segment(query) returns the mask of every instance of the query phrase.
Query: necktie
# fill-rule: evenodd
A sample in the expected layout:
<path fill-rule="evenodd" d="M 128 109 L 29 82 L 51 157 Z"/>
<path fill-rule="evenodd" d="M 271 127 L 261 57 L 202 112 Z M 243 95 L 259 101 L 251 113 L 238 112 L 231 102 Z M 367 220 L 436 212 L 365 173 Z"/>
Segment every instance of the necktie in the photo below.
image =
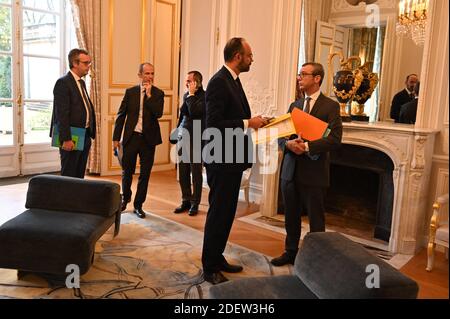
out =
<path fill-rule="evenodd" d="M 242 85 L 238 76 L 236 79 L 236 82 L 240 96 L 242 97 L 243 91 L 244 93 Z"/>
<path fill-rule="evenodd" d="M 309 113 L 310 111 L 310 105 L 311 97 L 307 97 L 306 100 L 306 104 L 304 108 L 304 112 Z"/>
<path fill-rule="evenodd" d="M 87 104 L 85 105 L 89 105 L 89 100 L 87 96 L 87 91 L 85 81 L 82 79 L 79 80 L 82 90 L 81 89 L 83 97 L 85 103 Z"/>
<path fill-rule="evenodd" d="M 146 99 L 146 90 L 145 87 L 142 91 L 143 96 L 142 99 L 142 108 L 144 105 L 144 103 Z"/>
<path fill-rule="evenodd" d="M 87 126 L 89 127 L 90 125 L 90 118 L 91 120 L 90 111 L 90 102 L 87 93 L 86 85 L 84 80 L 80 78 L 79 82 L 81 86 L 82 95 L 84 102 L 87 114 L 86 117 Z"/>

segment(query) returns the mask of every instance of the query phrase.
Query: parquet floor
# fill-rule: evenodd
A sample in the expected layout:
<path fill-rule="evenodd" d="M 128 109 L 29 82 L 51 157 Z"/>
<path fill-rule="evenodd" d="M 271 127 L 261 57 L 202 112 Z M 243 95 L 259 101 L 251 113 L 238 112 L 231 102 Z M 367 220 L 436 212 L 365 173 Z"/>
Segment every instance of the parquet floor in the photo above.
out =
<path fill-rule="evenodd" d="M 153 172 L 150 181 L 147 199 L 144 205 L 144 210 L 151 212 L 167 219 L 181 223 L 203 232 L 208 204 L 207 196 L 209 192 L 204 188 L 199 215 L 191 217 L 186 214 L 174 214 L 173 209 L 180 204 L 181 196 L 180 188 L 176 178 L 176 171 L 168 171 L 166 172 Z M 255 204 L 248 205 L 244 202 L 239 202 L 236 217 L 232 229 L 229 240 L 234 243 L 269 256 L 277 256 L 284 251 L 284 235 L 280 233 L 269 230 L 238 220 L 238 218 L 257 212 L 259 207 Z M 449 298 L 449 265 L 443 253 L 437 252 L 433 271 L 428 273 L 425 269 L 427 256 L 425 247 L 403 267 L 401 271 L 418 282 L 420 288 L 419 293 L 419 298 Z M 17 210 L 8 210 L 8 206 L 13 208 L 22 207 L 17 201 L 20 196 L 13 190 L 0 193 L 0 199 L 4 212 Z M 0 179 L 0 186 L 18 182 L 27 182 L 26 178 L 21 179 Z M 86 176 L 90 179 L 106 179 L 120 184 L 120 176 L 102 177 Z M 0 219 L 0 224 L 15 216 L 10 214 Z M 130 213 L 133 208 L 132 203 L 130 203 L 125 213 Z M 133 193 L 136 189 L 137 175 L 133 181 Z"/>

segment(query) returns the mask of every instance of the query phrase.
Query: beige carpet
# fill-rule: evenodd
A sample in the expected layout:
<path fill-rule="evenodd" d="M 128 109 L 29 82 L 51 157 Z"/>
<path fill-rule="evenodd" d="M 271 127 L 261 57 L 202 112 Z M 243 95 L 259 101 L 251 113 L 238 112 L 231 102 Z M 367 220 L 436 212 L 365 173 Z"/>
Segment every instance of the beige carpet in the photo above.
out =
<path fill-rule="evenodd" d="M 34 275 L 27 275 L 18 281 L 16 270 L 0 269 L 0 298 L 36 298 L 40 299 L 67 298 L 113 298 L 126 299 L 143 298 L 147 299 L 170 298 L 183 298 L 188 299 L 207 298 L 210 284 L 202 280 L 201 271 L 201 251 L 203 236 L 201 232 L 151 214 L 146 219 L 142 220 L 126 212 L 122 217 L 121 233 L 113 239 L 111 230 L 106 233 L 97 244 L 94 264 L 88 272 L 81 277 L 81 291 L 64 287 L 50 287 L 46 281 Z M 225 251 L 225 255 L 229 262 L 240 264 L 244 266 L 244 272 L 237 274 L 225 274 L 229 279 L 236 279 L 241 277 L 260 276 L 268 276 L 289 273 L 293 270 L 291 266 L 272 268 L 267 257 L 260 254 L 235 245 L 229 245 Z"/>

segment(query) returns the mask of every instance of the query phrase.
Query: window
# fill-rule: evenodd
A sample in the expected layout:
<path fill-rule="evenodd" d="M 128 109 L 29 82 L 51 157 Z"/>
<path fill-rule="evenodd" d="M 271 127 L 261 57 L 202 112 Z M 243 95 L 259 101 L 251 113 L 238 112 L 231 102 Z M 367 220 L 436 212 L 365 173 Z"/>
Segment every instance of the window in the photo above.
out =
<path fill-rule="evenodd" d="M 23 0 L 19 2 L 13 2 L 9 0 L 0 0 L 0 146 L 13 145 L 17 138 L 25 144 L 50 143 L 49 132 L 52 111 L 53 87 L 55 82 L 67 69 L 66 55 L 70 49 L 77 46 L 74 32 L 73 21 L 68 0 Z"/>

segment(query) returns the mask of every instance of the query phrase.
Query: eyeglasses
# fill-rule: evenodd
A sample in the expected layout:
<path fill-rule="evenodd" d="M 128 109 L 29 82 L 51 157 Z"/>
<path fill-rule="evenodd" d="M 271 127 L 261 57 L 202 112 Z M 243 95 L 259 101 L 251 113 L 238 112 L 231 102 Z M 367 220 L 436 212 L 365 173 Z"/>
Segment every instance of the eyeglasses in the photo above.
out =
<path fill-rule="evenodd" d="M 82 61 L 78 60 L 78 62 L 83 64 L 86 65 L 91 65 L 92 63 L 92 61 Z"/>
<path fill-rule="evenodd" d="M 303 78 L 304 77 L 309 75 L 316 76 L 315 74 L 311 73 L 302 72 L 298 74 L 298 76 Z"/>

